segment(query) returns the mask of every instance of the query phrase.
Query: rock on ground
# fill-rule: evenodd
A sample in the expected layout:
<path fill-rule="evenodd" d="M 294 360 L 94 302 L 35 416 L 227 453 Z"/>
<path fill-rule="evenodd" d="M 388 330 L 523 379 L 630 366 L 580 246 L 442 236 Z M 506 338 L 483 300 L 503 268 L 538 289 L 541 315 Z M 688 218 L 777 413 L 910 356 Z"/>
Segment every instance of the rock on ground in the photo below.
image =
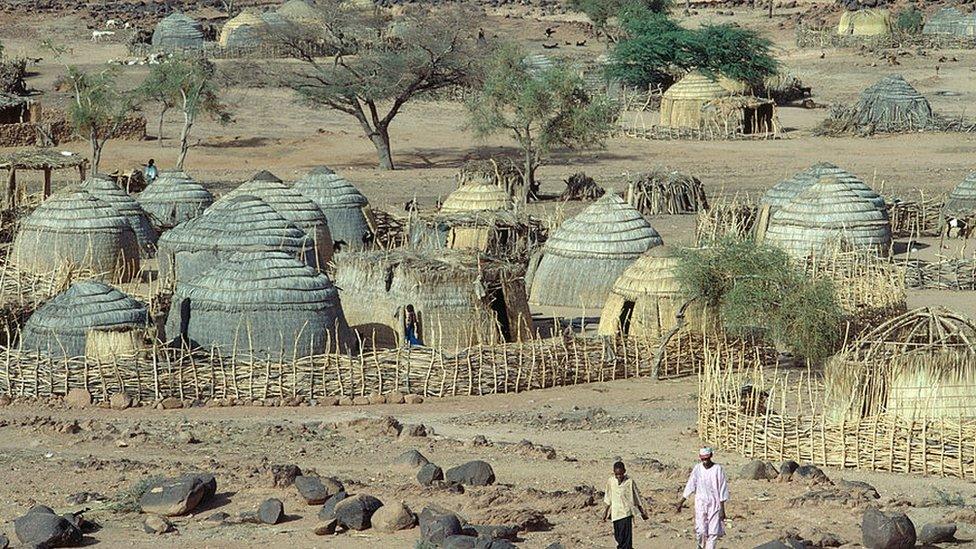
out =
<path fill-rule="evenodd" d="M 327 499 L 318 513 L 319 520 L 324 521 L 332 520 L 336 518 L 335 511 L 336 506 L 342 501 L 348 497 L 346 491 L 340 491 Z"/>
<path fill-rule="evenodd" d="M 477 525 L 467 524 L 462 529 L 462 533 L 466 535 L 494 540 L 508 540 L 512 541 L 516 540 L 519 530 L 518 526 L 514 525 Z"/>
<path fill-rule="evenodd" d="M 440 546 L 443 549 L 474 549 L 477 542 L 477 538 L 463 535 L 454 535 L 446 538 Z"/>
<path fill-rule="evenodd" d="M 274 464 L 269 467 L 270 483 L 271 487 L 278 488 L 284 488 L 292 485 L 297 477 L 302 476 L 302 471 L 297 465 L 291 464 Z"/>
<path fill-rule="evenodd" d="M 949 523 L 945 524 L 935 523 L 926 523 L 921 528 L 918 534 L 917 542 L 921 545 L 927 545 L 943 543 L 949 543 L 955 541 L 955 535 L 957 528 L 955 524 Z"/>
<path fill-rule="evenodd" d="M 491 465 L 486 462 L 479 460 L 471 461 L 450 469 L 445 474 L 445 479 L 449 482 L 456 482 L 463 485 L 474 486 L 486 486 L 495 483 L 495 475 Z"/>
<path fill-rule="evenodd" d="M 431 486 L 436 481 L 444 480 L 444 474 L 441 468 L 435 464 L 431 463 L 427 463 L 421 467 L 417 474 L 417 481 L 422 486 Z"/>
<path fill-rule="evenodd" d="M 146 517 L 143 522 L 143 530 L 147 533 L 160 535 L 170 532 L 174 530 L 173 524 L 166 518 L 159 515 L 151 514 Z"/>
<path fill-rule="evenodd" d="M 411 449 L 399 455 L 394 461 L 394 465 L 402 468 L 417 469 L 429 463 L 429 460 L 421 453 L 415 449 Z"/>
<path fill-rule="evenodd" d="M 739 478 L 745 480 L 772 480 L 778 477 L 779 473 L 771 463 L 756 460 L 748 463 L 742 467 L 739 474 Z"/>
<path fill-rule="evenodd" d="M 384 505 L 377 510 L 371 518 L 372 526 L 379 531 L 390 532 L 412 528 L 416 523 L 416 517 L 406 505 L 402 502 L 396 502 Z"/>
<path fill-rule="evenodd" d="M 508 540 L 501 539 L 477 538 L 475 544 L 474 549 L 517 549 L 517 546 Z"/>
<path fill-rule="evenodd" d="M 257 513 L 257 517 L 262 523 L 272 525 L 278 524 L 284 517 L 284 510 L 283 503 L 279 500 L 271 497 L 260 504 Z"/>
<path fill-rule="evenodd" d="M 786 460 L 781 464 L 780 469 L 780 479 L 786 481 L 791 480 L 793 473 L 799 468 L 799 464 L 797 462 L 790 460 Z"/>
<path fill-rule="evenodd" d="M 27 511 L 25 515 L 14 520 L 15 533 L 20 542 L 29 547 L 37 546 L 46 547 L 71 547 L 78 546 L 82 541 L 82 531 L 65 518 L 55 514 L 49 508 L 42 506 L 37 506 Z"/>
<path fill-rule="evenodd" d="M 152 484 L 141 497 L 139 503 L 143 512 L 156 514 L 164 516 L 180 516 L 190 513 L 201 503 L 212 497 L 216 491 L 216 479 L 210 474 L 192 474 L 176 478 L 163 479 Z"/>
<path fill-rule="evenodd" d="M 128 395 L 124 393 L 117 393 L 110 396 L 109 401 L 110 407 L 115 410 L 124 410 L 132 406 L 132 398 Z"/>
<path fill-rule="evenodd" d="M 864 512 L 862 520 L 862 543 L 868 549 L 909 549 L 915 546 L 916 540 L 916 532 L 913 524 L 907 515 L 900 513 L 886 514 L 877 509 L 871 508 Z"/>
<path fill-rule="evenodd" d="M 69 407 L 76 408 L 85 408 L 91 406 L 92 402 L 92 396 L 86 389 L 80 388 L 74 388 L 69 390 L 65 398 L 65 402 Z"/>
<path fill-rule="evenodd" d="M 294 483 L 299 493 L 308 505 L 317 505 L 322 504 L 331 496 L 343 490 L 342 484 L 338 480 L 330 478 L 322 478 L 314 476 L 304 475 L 295 478 Z"/>
<path fill-rule="evenodd" d="M 421 541 L 437 546 L 443 543 L 446 538 L 460 534 L 462 529 L 460 521 L 455 513 L 436 506 L 429 506 L 424 508 L 419 517 L 420 537 Z"/>
<path fill-rule="evenodd" d="M 335 516 L 339 524 L 347 528 L 360 531 L 370 528 L 372 515 L 384 505 L 378 498 L 365 494 L 358 494 L 356 496 L 344 499 L 335 506 Z"/>

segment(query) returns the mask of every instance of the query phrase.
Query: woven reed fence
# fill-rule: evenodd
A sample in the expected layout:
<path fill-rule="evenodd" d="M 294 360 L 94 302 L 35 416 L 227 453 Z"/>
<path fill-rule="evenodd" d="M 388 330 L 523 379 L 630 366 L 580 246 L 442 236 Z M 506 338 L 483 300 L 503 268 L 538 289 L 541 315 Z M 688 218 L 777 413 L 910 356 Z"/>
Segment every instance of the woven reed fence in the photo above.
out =
<path fill-rule="evenodd" d="M 888 210 L 893 236 L 897 238 L 928 236 L 939 236 L 941 227 L 941 212 L 944 202 L 944 196 L 939 196 L 927 199 L 924 192 L 919 192 L 917 198 L 908 200 L 899 199 L 892 201 L 888 201 Z"/>
<path fill-rule="evenodd" d="M 841 35 L 836 33 L 836 27 L 820 28 L 813 28 L 802 25 L 798 25 L 795 32 L 795 40 L 798 48 L 825 48 L 829 47 L 848 48 L 887 49 L 913 48 L 936 49 L 976 49 L 976 38 L 972 37 L 937 35 L 909 34 L 902 32 L 895 32 L 887 35 L 865 36 Z"/>
<path fill-rule="evenodd" d="M 732 116 L 727 117 L 724 125 L 708 125 L 703 128 L 693 128 L 661 126 L 656 124 L 647 122 L 643 112 L 636 112 L 629 123 L 622 123 L 618 129 L 618 133 L 631 138 L 650 140 L 697 140 L 701 141 L 722 140 L 766 140 L 782 138 L 774 114 L 774 131 L 759 133 L 745 133 Z M 658 117 L 658 113 L 652 113 L 651 116 Z"/>
<path fill-rule="evenodd" d="M 956 290 L 976 290 L 976 258 L 970 257 L 953 258 L 941 257 L 935 261 L 913 259 L 905 261 L 905 272 L 906 286 L 913 289 Z"/>
<path fill-rule="evenodd" d="M 751 459 L 779 461 L 788 459 L 823 466 L 976 479 L 976 418 L 905 419 L 889 414 L 874 415 L 858 419 L 832 419 L 825 413 L 824 388 L 819 376 L 809 371 L 767 371 L 758 360 L 751 359 L 732 362 L 714 355 L 707 358 L 699 382 L 698 431 L 701 438 L 708 443 Z"/>

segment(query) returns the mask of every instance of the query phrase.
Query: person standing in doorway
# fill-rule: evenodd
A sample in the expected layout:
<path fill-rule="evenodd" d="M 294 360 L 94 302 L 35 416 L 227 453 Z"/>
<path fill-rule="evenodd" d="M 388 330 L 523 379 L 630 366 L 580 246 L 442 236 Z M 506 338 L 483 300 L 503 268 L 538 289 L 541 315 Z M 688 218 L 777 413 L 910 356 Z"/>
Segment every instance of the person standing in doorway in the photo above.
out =
<path fill-rule="evenodd" d="M 417 316 L 413 304 L 409 304 L 405 306 L 404 323 L 404 336 L 408 346 L 420 346 L 422 344 L 418 336 L 418 327 Z"/>
<path fill-rule="evenodd" d="M 612 521 L 614 537 L 617 544 L 617 549 L 633 549 L 633 536 L 632 531 L 634 514 L 638 512 L 644 520 L 648 520 L 648 516 L 636 484 L 631 478 L 627 476 L 625 467 L 622 462 L 618 461 L 613 464 L 613 475 L 608 479 L 604 498 L 605 508 L 602 520 L 606 521 L 609 517 Z"/>
<path fill-rule="evenodd" d="M 155 164 L 154 159 L 149 159 L 148 163 L 144 171 L 145 180 L 147 185 L 153 183 L 157 179 L 158 175 L 158 170 Z"/>
<path fill-rule="evenodd" d="M 676 507 L 676 512 L 680 512 L 689 496 L 694 495 L 695 527 L 698 549 L 715 549 L 719 538 L 724 536 L 725 503 L 729 498 L 729 490 L 726 476 L 721 466 L 713 462 L 713 449 L 705 447 L 699 450 L 700 463 L 696 464 L 691 473 L 682 496 Z"/>

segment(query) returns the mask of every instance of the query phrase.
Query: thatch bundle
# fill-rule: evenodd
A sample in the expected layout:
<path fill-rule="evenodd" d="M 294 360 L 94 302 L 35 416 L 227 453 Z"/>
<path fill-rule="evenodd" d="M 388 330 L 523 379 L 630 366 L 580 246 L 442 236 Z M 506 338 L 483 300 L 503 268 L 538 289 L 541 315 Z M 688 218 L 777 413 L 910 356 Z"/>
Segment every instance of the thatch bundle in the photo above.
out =
<path fill-rule="evenodd" d="M 161 236 L 158 243 L 159 273 L 161 278 L 173 278 L 178 282 L 190 280 L 239 252 L 283 251 L 312 267 L 319 265 L 313 240 L 299 227 L 286 219 L 263 200 L 249 195 L 238 195 L 212 207 L 203 215 L 185 222 Z"/>
<path fill-rule="evenodd" d="M 37 309 L 27 320 L 21 333 L 21 349 L 42 353 L 55 357 L 75 357 L 86 356 L 90 359 L 104 360 L 137 352 L 142 348 L 149 324 L 148 312 L 145 305 L 104 283 L 88 280 L 75 282 L 65 291 L 57 295 Z"/>
<path fill-rule="evenodd" d="M 823 134 L 832 134 L 849 132 L 866 134 L 879 133 L 890 133 L 945 128 L 945 126 L 933 112 L 927 99 L 914 88 L 900 75 L 889 75 L 864 90 L 855 104 L 848 108 L 835 109 L 823 122 L 817 131 Z"/>
<path fill-rule="evenodd" d="M 838 24 L 837 35 L 858 36 L 874 36 L 890 34 L 892 26 L 889 11 L 880 9 L 863 9 L 855 11 L 846 11 L 842 13 Z"/>
<path fill-rule="evenodd" d="M 368 201 L 364 195 L 349 182 L 325 166 L 314 169 L 293 185 L 294 189 L 318 205 L 327 219 L 333 242 L 341 243 L 343 248 L 350 250 L 360 250 L 365 248 L 372 242 L 373 233 L 368 216 L 370 215 Z"/>
<path fill-rule="evenodd" d="M 458 188 L 446 197 L 440 209 L 443 212 L 486 211 L 506 210 L 512 207 L 511 197 L 506 189 L 485 179 L 481 181 L 469 183 Z"/>
<path fill-rule="evenodd" d="M 769 206 L 771 212 L 783 207 L 825 177 L 833 178 L 842 183 L 859 196 L 868 200 L 879 209 L 885 209 L 886 205 L 883 198 L 862 180 L 853 174 L 833 164 L 826 162 L 820 162 L 778 183 L 765 192 L 760 201 L 761 205 Z"/>
<path fill-rule="evenodd" d="M 440 213 L 410 216 L 407 231 L 411 247 L 420 250 L 440 250 L 444 249 L 475 250 L 497 258 L 505 258 L 518 262 L 527 260 L 531 251 L 545 240 L 545 231 L 539 220 L 507 210 L 485 211 Z"/>
<path fill-rule="evenodd" d="M 971 219 L 976 216 L 976 172 L 971 172 L 950 192 L 946 199 L 942 209 L 943 213 L 946 217 L 951 217 L 967 219 Z"/>
<path fill-rule="evenodd" d="M 161 20 L 157 24 L 153 32 L 151 41 L 153 48 L 164 50 L 174 50 L 197 49 L 204 48 L 204 34 L 201 24 L 195 20 L 181 13 L 174 13 Z"/>
<path fill-rule="evenodd" d="M 632 182 L 630 202 L 641 212 L 646 215 L 694 213 L 709 208 L 703 185 L 697 177 L 684 174 L 677 171 L 657 168 L 650 172 L 637 174 Z"/>
<path fill-rule="evenodd" d="M 891 243 L 891 228 L 887 214 L 868 199 L 858 195 L 847 184 L 831 177 L 824 177 L 792 201 L 772 214 L 764 237 L 767 243 L 780 247 L 796 257 L 804 258 L 813 254 L 819 255 L 839 243 L 852 249 L 868 249 L 887 253 Z"/>
<path fill-rule="evenodd" d="M 504 341 L 514 341 L 528 338 L 531 332 L 531 317 L 526 300 L 523 266 L 471 253 L 441 251 L 425 254 L 405 249 L 387 251 L 341 253 L 336 263 L 335 283 L 342 289 L 345 314 L 351 327 L 356 330 L 367 346 L 390 347 L 404 343 L 404 310 L 407 305 L 413 305 L 417 316 L 419 338 L 424 345 L 452 352 L 477 343 L 490 345 Z"/>
<path fill-rule="evenodd" d="M 155 245 L 159 235 L 152 226 L 148 216 L 137 201 L 116 184 L 112 179 L 101 175 L 95 175 L 83 183 L 82 188 L 98 198 L 112 205 L 116 210 L 127 218 L 136 237 L 143 258 L 151 257 L 155 251 Z"/>
<path fill-rule="evenodd" d="M 226 48 L 254 48 L 260 46 L 262 41 L 270 29 L 264 19 L 249 11 L 245 10 L 235 17 L 227 21 L 222 28 L 219 38 L 219 44 Z"/>
<path fill-rule="evenodd" d="M 554 231 L 542 249 L 542 254 L 532 278 L 530 302 L 536 304 L 572 307 L 595 308 L 602 306 L 614 282 L 632 262 L 648 250 L 663 243 L 660 236 L 638 210 L 613 193 L 608 193 L 574 217 L 567 220 Z"/>
<path fill-rule="evenodd" d="M 157 179 L 138 195 L 137 199 L 140 205 L 149 216 L 155 228 L 161 232 L 172 228 L 179 224 L 202 214 L 214 201 L 213 195 L 206 189 L 181 171 L 162 171 Z"/>
<path fill-rule="evenodd" d="M 10 263 L 19 270 L 43 276 L 66 268 L 92 272 L 93 276 L 111 281 L 128 281 L 138 272 L 140 261 L 139 244 L 128 219 L 110 204 L 79 188 L 70 188 L 50 197 L 25 219 L 21 221 L 20 229 L 14 241 L 10 256 Z"/>
<path fill-rule="evenodd" d="M 661 100 L 660 117 L 660 125 L 673 128 L 700 128 L 706 124 L 704 108 L 714 100 L 731 96 L 732 92 L 723 87 L 716 79 L 699 71 L 693 71 L 666 90 Z"/>

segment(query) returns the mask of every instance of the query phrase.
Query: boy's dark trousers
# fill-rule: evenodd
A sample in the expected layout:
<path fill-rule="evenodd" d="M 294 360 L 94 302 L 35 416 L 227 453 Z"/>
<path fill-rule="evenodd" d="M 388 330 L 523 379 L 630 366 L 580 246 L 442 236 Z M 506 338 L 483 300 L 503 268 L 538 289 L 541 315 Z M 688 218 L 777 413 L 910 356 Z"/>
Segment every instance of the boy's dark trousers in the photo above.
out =
<path fill-rule="evenodd" d="M 632 540 L 632 525 L 633 517 L 629 516 L 624 518 L 613 521 L 613 528 L 615 541 L 617 542 L 617 549 L 633 549 Z"/>

